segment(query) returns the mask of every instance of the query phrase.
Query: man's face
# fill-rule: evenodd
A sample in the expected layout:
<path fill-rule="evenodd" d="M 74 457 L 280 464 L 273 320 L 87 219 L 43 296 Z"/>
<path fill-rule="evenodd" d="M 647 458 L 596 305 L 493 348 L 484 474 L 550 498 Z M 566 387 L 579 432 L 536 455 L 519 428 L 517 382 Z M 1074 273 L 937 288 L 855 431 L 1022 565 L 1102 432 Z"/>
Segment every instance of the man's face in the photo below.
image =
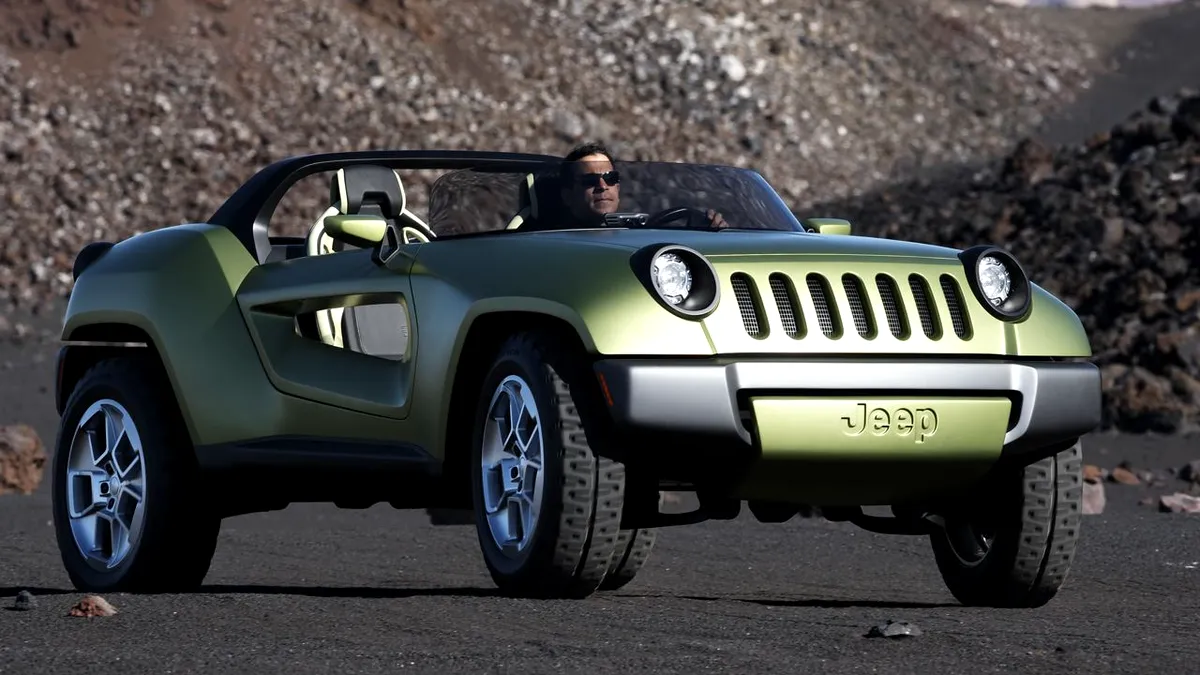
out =
<path fill-rule="evenodd" d="M 601 154 L 583 156 L 579 161 L 573 163 L 570 182 L 562 187 L 562 196 L 564 203 L 573 215 L 584 220 L 594 220 L 606 214 L 617 211 L 619 206 L 619 188 L 617 175 L 610 160 Z"/>

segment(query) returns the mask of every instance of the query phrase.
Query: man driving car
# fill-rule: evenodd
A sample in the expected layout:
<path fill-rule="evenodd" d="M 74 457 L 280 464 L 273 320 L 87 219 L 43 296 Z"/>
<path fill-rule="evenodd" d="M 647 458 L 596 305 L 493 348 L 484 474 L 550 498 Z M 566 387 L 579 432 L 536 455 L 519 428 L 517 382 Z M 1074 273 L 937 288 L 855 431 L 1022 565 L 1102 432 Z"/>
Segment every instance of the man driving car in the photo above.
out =
<path fill-rule="evenodd" d="M 574 227 L 605 227 L 604 216 L 619 211 L 620 203 L 620 175 L 615 166 L 613 155 L 603 143 L 589 142 L 577 146 L 565 156 L 559 174 L 561 199 L 568 215 L 575 220 Z M 721 215 L 709 208 L 706 212 L 707 226 L 718 229 L 730 227 Z"/>

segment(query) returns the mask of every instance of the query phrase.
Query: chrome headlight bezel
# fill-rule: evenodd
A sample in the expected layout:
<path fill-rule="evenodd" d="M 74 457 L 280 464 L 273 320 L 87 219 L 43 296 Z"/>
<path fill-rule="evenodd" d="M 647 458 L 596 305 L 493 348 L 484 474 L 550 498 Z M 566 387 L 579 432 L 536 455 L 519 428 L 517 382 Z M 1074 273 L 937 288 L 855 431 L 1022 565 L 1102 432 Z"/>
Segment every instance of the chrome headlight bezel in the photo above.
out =
<path fill-rule="evenodd" d="M 1005 321 L 1019 321 L 1027 316 L 1031 308 L 1032 288 L 1025 271 L 1013 255 L 998 247 L 989 245 L 981 245 L 960 252 L 959 257 L 963 264 L 968 283 L 976 299 L 992 316 Z M 981 276 L 983 267 L 993 261 L 1002 265 L 1009 278 L 1009 292 L 1007 297 L 999 303 L 993 303 L 984 291 Z"/>
<path fill-rule="evenodd" d="M 632 256 L 631 263 L 634 273 L 660 305 L 679 316 L 690 319 L 702 319 L 714 311 L 720 300 L 720 288 L 715 270 L 709 261 L 699 252 L 684 246 L 672 244 L 655 244 L 641 249 Z M 665 255 L 673 255 L 688 268 L 691 278 L 690 290 L 681 302 L 673 303 L 666 297 L 653 270 L 655 261 Z"/>

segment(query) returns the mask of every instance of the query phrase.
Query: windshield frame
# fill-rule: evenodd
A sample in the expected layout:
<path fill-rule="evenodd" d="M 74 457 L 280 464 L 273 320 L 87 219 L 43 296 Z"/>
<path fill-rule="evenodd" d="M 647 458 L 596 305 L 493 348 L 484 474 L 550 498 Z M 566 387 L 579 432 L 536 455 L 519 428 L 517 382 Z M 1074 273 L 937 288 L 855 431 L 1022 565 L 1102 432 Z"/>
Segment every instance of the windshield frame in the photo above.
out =
<path fill-rule="evenodd" d="M 584 225 L 571 222 L 557 193 L 563 160 L 540 164 L 526 174 L 501 167 L 466 167 L 441 175 L 430 188 L 427 221 L 439 240 L 489 235 L 589 230 L 648 229 L 641 226 L 590 224 Z M 721 213 L 729 225 L 724 228 L 684 227 L 678 224 L 651 228 L 658 231 L 767 232 L 803 233 L 807 231 L 802 222 L 760 172 L 747 167 L 702 163 L 626 160 L 616 160 L 613 165 L 621 175 L 622 201 L 617 213 L 652 215 L 664 208 L 640 208 L 656 201 L 668 208 L 686 206 L 705 212 L 709 207 Z M 469 199 L 456 199 L 477 185 L 497 195 L 511 195 L 508 202 L 515 207 L 504 217 L 507 225 L 466 231 L 463 222 L 486 221 L 486 217 L 444 215 L 441 209 L 460 210 Z M 712 202 L 697 202 L 694 197 L 696 186 L 706 187 L 720 195 Z M 540 217 L 531 218 L 528 178 L 534 175 L 533 190 L 539 203 Z M 513 230 L 507 227 L 518 213 L 523 215 L 523 222 Z M 549 200 L 556 202 L 548 214 L 543 203 Z M 648 178 L 648 186 L 628 188 Z M 496 184 L 512 183 L 497 190 Z M 467 188 L 460 188 L 455 181 L 461 181 Z M 627 208 L 628 200 L 635 203 Z"/>

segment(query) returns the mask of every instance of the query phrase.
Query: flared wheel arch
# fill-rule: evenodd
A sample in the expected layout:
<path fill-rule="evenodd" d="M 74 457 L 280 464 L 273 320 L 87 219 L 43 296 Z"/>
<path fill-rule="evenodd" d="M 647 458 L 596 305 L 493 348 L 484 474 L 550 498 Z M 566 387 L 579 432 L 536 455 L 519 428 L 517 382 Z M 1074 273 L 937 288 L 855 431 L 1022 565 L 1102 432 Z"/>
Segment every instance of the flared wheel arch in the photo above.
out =
<path fill-rule="evenodd" d="M 445 444 L 444 473 L 449 479 L 446 484 L 453 486 L 454 494 L 449 498 L 454 508 L 468 509 L 472 507 L 470 487 L 470 456 L 471 426 L 460 423 L 462 419 L 472 417 L 479 387 L 497 351 L 508 337 L 516 332 L 537 331 L 554 337 L 571 353 L 588 358 L 589 352 L 575 328 L 568 321 L 551 315 L 524 311 L 500 311 L 481 315 L 472 322 L 463 341 L 454 372 L 454 382 L 450 401 L 445 419 Z M 599 400 L 599 388 L 597 383 L 594 391 L 586 392 L 587 400 Z"/>

